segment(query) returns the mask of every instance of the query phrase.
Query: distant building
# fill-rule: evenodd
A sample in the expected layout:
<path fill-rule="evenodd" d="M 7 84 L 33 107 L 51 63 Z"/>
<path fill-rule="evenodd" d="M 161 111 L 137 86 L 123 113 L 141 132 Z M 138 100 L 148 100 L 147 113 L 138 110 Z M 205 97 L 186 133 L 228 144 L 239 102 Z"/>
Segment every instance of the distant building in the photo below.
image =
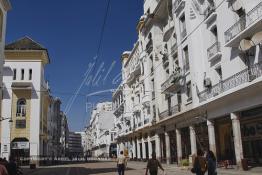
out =
<path fill-rule="evenodd" d="M 68 146 L 68 151 L 69 157 L 79 157 L 83 156 L 82 139 L 81 134 L 73 132 L 71 132 L 69 133 Z"/>
<path fill-rule="evenodd" d="M 60 113 L 61 123 L 61 135 L 60 139 L 61 149 L 61 156 L 65 157 L 68 156 L 68 146 L 69 134 L 69 130 L 67 118 L 64 112 L 61 111 Z"/>
<path fill-rule="evenodd" d="M 51 100 L 49 108 L 48 119 L 48 151 L 47 151 L 49 156 L 54 156 L 56 157 L 61 156 L 61 150 L 62 152 L 60 140 L 61 134 L 61 119 L 60 112 L 61 100 L 58 98 L 51 97 Z"/>
<path fill-rule="evenodd" d="M 92 155 L 94 157 L 110 157 L 113 155 L 111 154 L 116 154 L 116 144 L 114 143 L 115 131 L 115 117 L 112 110 L 112 102 L 105 102 L 101 103 L 98 103 L 96 107 L 92 112 L 90 123 L 90 125 L 86 131 L 87 135 L 88 149 L 91 149 Z"/>

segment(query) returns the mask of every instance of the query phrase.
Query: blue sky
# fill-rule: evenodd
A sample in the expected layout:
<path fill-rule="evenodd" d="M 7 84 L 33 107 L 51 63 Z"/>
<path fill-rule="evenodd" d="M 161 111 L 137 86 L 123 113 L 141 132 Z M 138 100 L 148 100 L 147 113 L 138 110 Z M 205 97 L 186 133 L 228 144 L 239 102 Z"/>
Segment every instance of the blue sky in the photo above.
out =
<path fill-rule="evenodd" d="M 62 102 L 62 108 L 64 110 L 69 100 L 81 83 L 90 64 L 94 63 L 94 59 L 97 49 L 104 16 L 107 2 L 106 0 L 44 0 L 11 0 L 13 9 L 8 13 L 6 40 L 7 44 L 24 36 L 28 36 L 37 41 L 48 49 L 51 59 L 51 64 L 46 67 L 46 76 L 51 86 L 52 94 L 61 98 Z M 143 0 L 111 0 L 109 14 L 103 40 L 101 54 L 98 60 L 96 68 L 97 71 L 100 65 L 104 64 L 103 69 L 105 71 L 100 73 L 101 77 L 105 77 L 110 68 L 111 64 L 116 62 L 105 81 L 101 81 L 96 85 L 84 85 L 72 106 L 68 114 L 70 129 L 74 131 L 82 130 L 89 119 L 90 112 L 86 110 L 86 102 L 95 103 L 99 101 L 111 100 L 111 93 L 105 93 L 87 98 L 84 95 L 102 90 L 116 88 L 118 84 L 112 83 L 113 79 L 120 73 L 121 67 L 120 56 L 123 51 L 131 49 L 137 38 L 136 25 L 142 13 Z M 96 70 L 91 73 L 94 77 Z"/>

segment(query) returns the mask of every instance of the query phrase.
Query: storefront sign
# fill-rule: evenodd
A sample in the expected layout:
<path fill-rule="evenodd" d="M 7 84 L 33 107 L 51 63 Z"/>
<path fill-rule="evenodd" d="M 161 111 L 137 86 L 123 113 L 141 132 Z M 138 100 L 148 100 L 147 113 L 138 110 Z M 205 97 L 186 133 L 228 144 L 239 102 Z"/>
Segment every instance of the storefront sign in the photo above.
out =
<path fill-rule="evenodd" d="M 29 142 L 13 142 L 12 145 L 12 149 L 29 149 Z"/>

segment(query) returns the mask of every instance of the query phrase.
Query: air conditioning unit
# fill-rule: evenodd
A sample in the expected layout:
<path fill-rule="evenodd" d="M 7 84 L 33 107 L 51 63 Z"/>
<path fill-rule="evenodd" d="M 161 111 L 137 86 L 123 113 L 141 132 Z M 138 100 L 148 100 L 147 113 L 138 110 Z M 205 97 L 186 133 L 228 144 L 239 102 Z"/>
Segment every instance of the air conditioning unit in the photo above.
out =
<path fill-rule="evenodd" d="M 205 78 L 204 81 L 204 86 L 208 88 L 210 88 L 212 86 L 212 82 L 210 78 Z"/>

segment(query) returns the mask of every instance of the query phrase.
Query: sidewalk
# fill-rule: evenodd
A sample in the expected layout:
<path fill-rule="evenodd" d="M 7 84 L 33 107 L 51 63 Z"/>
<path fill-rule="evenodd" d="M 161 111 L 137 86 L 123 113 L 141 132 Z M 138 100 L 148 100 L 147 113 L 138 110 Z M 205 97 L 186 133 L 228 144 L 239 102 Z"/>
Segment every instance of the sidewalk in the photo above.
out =
<path fill-rule="evenodd" d="M 257 168 L 253 168 L 248 171 L 244 171 L 235 169 L 230 169 L 218 168 L 218 174 L 221 175 L 261 175 L 262 173 L 262 167 L 255 167 Z M 179 167 L 176 165 L 175 164 L 171 165 L 162 164 L 164 169 L 167 171 L 167 174 L 175 174 L 175 172 L 183 172 L 186 174 L 192 174 L 190 170 L 192 168 L 186 167 Z M 139 162 L 131 161 L 127 164 L 132 168 L 134 167 L 137 169 L 145 169 L 146 165 L 146 162 Z"/>

